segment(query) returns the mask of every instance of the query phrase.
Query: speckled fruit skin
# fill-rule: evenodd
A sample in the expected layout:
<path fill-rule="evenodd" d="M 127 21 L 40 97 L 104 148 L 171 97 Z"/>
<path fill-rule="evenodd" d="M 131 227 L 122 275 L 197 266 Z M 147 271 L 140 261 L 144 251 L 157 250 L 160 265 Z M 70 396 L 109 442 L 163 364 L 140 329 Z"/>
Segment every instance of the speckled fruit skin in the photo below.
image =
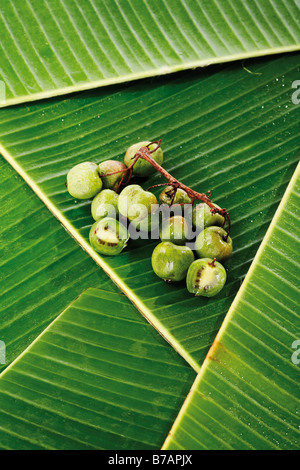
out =
<path fill-rule="evenodd" d="M 129 234 L 126 227 L 113 218 L 107 217 L 95 222 L 92 226 L 90 230 L 89 237 L 90 243 L 93 249 L 99 253 L 104 255 L 108 255 L 112 256 L 117 255 L 124 249 L 127 244 L 129 238 Z"/>
<path fill-rule="evenodd" d="M 180 188 L 178 188 L 175 195 L 173 202 L 173 204 L 190 204 L 191 200 L 185 191 Z M 172 186 L 168 186 L 160 193 L 159 198 L 159 200 L 160 204 L 164 204 L 171 205 L 172 201 L 172 194 L 167 194 L 173 191 L 173 187 Z"/>
<path fill-rule="evenodd" d="M 202 230 L 209 226 L 223 226 L 225 219 L 224 217 L 217 213 L 213 215 L 209 206 L 205 203 L 201 203 L 196 205 L 193 209 L 192 214 L 192 219 L 193 227 L 198 230 Z M 213 203 L 217 208 L 222 209 L 217 204 Z"/>
<path fill-rule="evenodd" d="M 148 177 L 156 171 L 150 163 L 143 159 L 138 159 L 133 168 L 133 174 L 140 177 Z M 146 146 L 151 143 L 149 141 L 144 141 L 131 145 L 127 150 L 125 154 L 124 161 L 125 165 L 128 167 L 132 164 L 134 156 L 141 147 Z M 151 153 L 151 157 L 161 166 L 163 162 L 163 153 L 161 148 L 158 148 L 155 152 Z M 155 149 L 156 145 L 157 144 L 153 144 L 149 146 L 150 151 L 151 150 Z"/>
<path fill-rule="evenodd" d="M 98 167 L 95 163 L 89 162 L 84 162 L 75 166 L 68 172 L 67 177 L 67 189 L 71 196 L 77 199 L 88 199 L 92 198 L 101 191 L 102 187 L 102 182 L 99 173 Z"/>
<path fill-rule="evenodd" d="M 222 264 L 217 261 L 214 261 L 210 258 L 204 258 L 193 261 L 190 266 L 188 270 L 186 280 L 187 288 L 189 292 L 194 294 L 197 296 L 212 297 L 217 294 L 221 291 L 225 284 L 227 275 L 225 269 Z"/>
<path fill-rule="evenodd" d="M 157 276 L 166 281 L 171 282 L 169 281 L 177 282 L 182 281 L 186 276 L 189 267 L 195 258 L 193 252 L 189 247 L 176 245 L 170 242 L 162 242 L 156 246 L 152 254 L 151 262 L 153 270 Z"/>
<path fill-rule="evenodd" d="M 127 168 L 124 163 L 116 160 L 107 160 L 102 162 L 98 165 L 104 189 L 110 189 L 116 191 L 121 180 L 124 174 L 123 170 Z M 121 172 L 108 176 L 102 176 L 108 174 L 115 172 Z M 125 177 L 126 179 L 126 174 Z"/>
<path fill-rule="evenodd" d="M 152 205 L 157 206 L 157 200 L 154 194 L 148 191 L 143 190 L 141 186 L 134 184 L 133 185 L 129 185 L 122 190 L 119 196 L 118 206 L 120 214 L 128 218 L 130 222 L 134 221 L 136 219 L 140 220 L 146 217 L 151 213 L 152 209 Z M 140 207 L 136 206 L 139 205 Z"/>
<path fill-rule="evenodd" d="M 91 207 L 91 212 L 92 216 L 95 221 L 99 220 L 105 217 L 111 217 L 116 218 L 118 214 L 118 203 L 119 195 L 112 190 L 108 189 L 103 189 L 100 193 L 96 195 L 92 202 Z"/>
<path fill-rule="evenodd" d="M 226 232 L 223 228 L 215 226 L 211 226 L 204 229 L 197 237 L 195 243 L 195 250 L 199 258 L 216 258 L 217 261 L 224 261 L 230 257 L 233 249 L 232 240 L 229 236 L 226 242 L 223 237 L 226 237 Z"/>
<path fill-rule="evenodd" d="M 161 228 L 160 229 L 160 237 L 161 241 L 169 241 L 175 244 L 180 245 L 184 245 L 188 237 L 189 229 L 188 225 L 184 217 L 178 215 L 172 217 L 168 219 L 163 219 Z"/>

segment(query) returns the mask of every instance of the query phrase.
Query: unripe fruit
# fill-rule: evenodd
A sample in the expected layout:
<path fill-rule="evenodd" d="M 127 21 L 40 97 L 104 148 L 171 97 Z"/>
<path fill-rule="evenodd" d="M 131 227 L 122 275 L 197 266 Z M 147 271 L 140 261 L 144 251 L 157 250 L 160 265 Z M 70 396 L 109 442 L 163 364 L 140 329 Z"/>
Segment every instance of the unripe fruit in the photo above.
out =
<path fill-rule="evenodd" d="M 156 275 L 167 282 L 171 281 L 176 282 L 183 280 L 186 276 L 187 271 L 190 265 L 194 260 L 194 256 L 193 252 L 189 247 L 176 245 L 170 242 L 162 242 L 156 246 L 152 254 L 151 263 L 152 263 L 152 267 Z"/>
<path fill-rule="evenodd" d="M 157 200 L 154 194 L 148 191 L 143 190 L 141 186 L 134 184 L 133 185 L 129 185 L 122 190 L 119 196 L 118 208 L 121 215 L 125 217 L 130 221 L 131 225 L 129 228 L 131 237 L 136 238 L 137 237 L 136 233 L 141 232 L 147 232 L 151 230 L 152 223 L 159 223 L 158 217 L 152 217 L 158 208 Z"/>
<path fill-rule="evenodd" d="M 118 214 L 118 203 L 119 195 L 115 192 L 109 189 L 103 189 L 100 193 L 96 195 L 92 202 L 91 207 L 91 212 L 92 216 L 96 221 L 102 218 L 107 217 L 111 217 L 115 218 Z"/>
<path fill-rule="evenodd" d="M 140 177 L 147 177 L 155 172 L 155 168 L 148 162 L 141 158 L 136 161 L 133 167 L 133 174 Z M 127 149 L 124 160 L 125 165 L 128 167 L 133 163 L 133 160 L 136 154 L 141 147 L 144 147 L 150 144 L 150 141 L 145 141 L 134 144 Z M 160 166 L 163 162 L 163 153 L 161 148 L 159 147 L 155 152 L 151 153 L 151 156 Z M 149 146 L 149 150 L 154 150 L 158 144 L 154 143 Z"/>
<path fill-rule="evenodd" d="M 127 168 L 125 164 L 119 161 L 113 160 L 107 160 L 102 162 L 98 165 L 100 174 L 103 184 L 103 189 L 110 189 L 116 191 L 122 178 L 124 177 L 125 173 L 123 170 Z M 104 176 L 108 174 L 110 176 Z M 109 174 L 114 173 L 116 174 Z"/>
<path fill-rule="evenodd" d="M 153 209 L 151 206 L 155 205 L 155 209 L 157 205 L 157 200 L 154 194 L 149 191 L 145 191 L 141 186 L 135 184 L 129 185 L 122 190 L 119 196 L 118 206 L 120 214 L 121 214 L 129 219 L 129 221 L 133 221 L 138 218 L 139 219 L 145 218 L 150 214 Z"/>
<path fill-rule="evenodd" d="M 129 234 L 126 227 L 113 218 L 107 217 L 102 219 L 95 222 L 90 229 L 89 238 L 91 245 L 98 253 L 106 255 L 117 255 L 124 249 L 127 244 L 129 238 Z"/>
<path fill-rule="evenodd" d="M 89 162 L 84 162 L 75 166 L 68 172 L 67 177 L 67 188 L 70 195 L 77 199 L 89 199 L 93 197 L 101 191 L 102 187 L 102 182 L 99 173 L 98 167 L 95 163 Z"/>
<path fill-rule="evenodd" d="M 186 240 L 188 239 L 189 231 L 189 227 L 184 217 L 178 215 L 172 217 L 168 219 L 163 219 L 160 231 L 160 237 L 161 241 L 169 241 L 175 244 L 180 245 L 184 245 Z"/>
<path fill-rule="evenodd" d="M 197 237 L 195 243 L 195 250 L 199 258 L 216 258 L 217 261 L 224 261 L 230 257 L 232 253 L 233 248 L 231 239 L 223 228 L 215 226 L 211 226 L 204 229 Z"/>
<path fill-rule="evenodd" d="M 193 227 L 198 230 L 202 230 L 209 226 L 223 226 L 225 222 L 225 217 L 217 213 L 213 214 L 210 207 L 205 203 L 201 203 L 196 205 L 193 209 L 192 213 L 192 217 Z M 214 204 L 217 208 L 222 209 L 218 205 Z"/>
<path fill-rule="evenodd" d="M 159 198 L 159 202 L 162 204 L 172 205 L 172 202 L 174 192 L 174 188 L 172 186 L 168 186 L 160 193 Z M 177 188 L 176 192 L 174 197 L 173 204 L 188 204 L 192 203 L 190 198 L 184 190 L 180 188 Z"/>
<path fill-rule="evenodd" d="M 189 292 L 194 294 L 197 296 L 212 297 L 221 291 L 226 281 L 226 272 L 223 266 L 218 262 L 210 258 L 204 258 L 193 261 L 190 266 L 187 273 L 186 284 L 187 282 L 187 288 Z"/>

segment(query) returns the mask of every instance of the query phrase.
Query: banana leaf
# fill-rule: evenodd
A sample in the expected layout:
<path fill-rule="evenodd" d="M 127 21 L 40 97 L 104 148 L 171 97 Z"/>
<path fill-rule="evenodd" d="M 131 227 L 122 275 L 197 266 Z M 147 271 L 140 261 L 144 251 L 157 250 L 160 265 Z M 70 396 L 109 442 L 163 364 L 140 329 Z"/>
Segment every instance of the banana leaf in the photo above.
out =
<path fill-rule="evenodd" d="M 20 355 L 57 315 L 60 311 L 64 309 L 87 287 L 101 286 L 105 290 L 114 292 L 118 290 L 108 278 L 69 236 L 25 182 L 2 157 L 0 166 L 1 172 L 0 199 L 1 203 L 1 225 L 0 229 L 1 255 L 0 269 L 1 273 L 0 284 L 1 293 L 0 300 L 0 339 L 5 345 L 5 357 L 0 363 L 0 370 L 8 366 L 16 357 Z"/>
<path fill-rule="evenodd" d="M 197 372 L 246 274 L 295 168 L 299 155 L 299 108 L 292 101 L 292 84 L 299 76 L 299 54 L 294 53 L 273 59 L 257 59 L 248 64 L 249 71 L 239 62 L 206 70 L 185 72 L 170 77 L 147 80 L 112 88 L 100 89 L 69 97 L 3 109 L 0 116 L 0 141 L 2 154 L 20 174 L 73 237 L 125 293 L 147 319 L 194 368 Z M 137 141 L 161 138 L 165 156 L 164 166 L 177 178 L 200 192 L 212 191 L 212 200 L 230 211 L 235 255 L 227 262 L 228 282 L 222 292 L 212 299 L 193 297 L 187 291 L 183 282 L 180 286 L 166 285 L 152 271 L 150 258 L 157 241 L 148 240 L 130 244 L 122 254 L 116 257 L 101 257 L 90 248 L 87 236 L 91 224 L 90 201 L 79 203 L 69 196 L 64 184 L 67 172 L 73 165 L 85 160 L 99 162 L 108 159 L 122 159 L 128 146 Z M 161 175 L 157 174 L 144 183 L 144 187 L 163 182 Z"/>
<path fill-rule="evenodd" d="M 297 361 L 298 316 L 296 312 L 298 266 L 295 228 L 299 222 L 296 208 L 298 185 L 294 177 L 261 247 L 259 247 L 299 160 L 299 105 L 297 90 L 300 72 L 298 53 L 249 61 L 250 57 L 299 50 L 299 1 L 291 0 L 238 1 L 178 0 L 151 1 L 117 0 L 61 1 L 14 0 L 0 4 L 0 106 L 4 107 L 0 114 L 0 151 L 7 161 L 1 161 L 2 223 L 0 233 L 3 250 L 1 266 L 0 368 L 6 346 L 6 368 L 0 378 L 0 449 L 158 449 L 181 409 L 163 448 L 296 449 L 299 441 Z M 200 192 L 212 191 L 212 200 L 230 211 L 235 255 L 226 263 L 228 282 L 222 292 L 213 299 L 196 298 L 188 294 L 184 283 L 176 286 L 163 283 L 152 272 L 150 258 L 157 241 L 132 241 L 124 252 L 116 258 L 99 257 L 90 247 L 87 234 L 92 221 L 89 201 L 80 203 L 69 196 L 64 186 L 67 170 L 79 161 L 123 160 L 125 149 L 135 141 L 161 138 L 165 157 L 164 166 L 177 178 Z M 158 173 L 143 183 L 144 188 L 164 181 Z M 165 76 L 161 75 L 222 62 L 233 62 Z M 184 405 L 180 408 L 195 377 L 193 369 L 200 373 Z M 152 325 L 135 311 L 118 286 Z M 159 75 L 156 79 L 134 80 Z"/>
<path fill-rule="evenodd" d="M 0 98 L 0 104 L 4 106 L 141 78 L 169 73 L 194 67 L 252 57 L 296 50 L 300 49 L 300 34 L 299 23 L 300 9 L 298 0 L 231 1 L 219 0 L 165 0 L 161 3 L 157 0 L 86 0 L 82 1 L 66 0 L 11 0 L 0 4 L 0 26 L 1 30 L 0 45 L 0 83 L 4 86 Z"/>
<path fill-rule="evenodd" d="M 190 449 L 291 450 L 299 448 L 300 430 L 299 406 L 300 318 L 299 312 L 300 220 L 299 202 L 300 194 L 300 164 L 299 164 L 257 254 L 216 338 L 164 445 L 164 449 Z"/>
<path fill-rule="evenodd" d="M 106 292 L 98 289 L 88 289 L 60 315 L 33 343 L 21 356 L 2 373 L 0 381 L 0 448 L 22 450 L 89 450 L 114 449 L 119 450 L 156 449 L 160 447 L 195 377 L 195 373 L 186 363 L 138 313 L 127 298 L 119 293 Z"/>

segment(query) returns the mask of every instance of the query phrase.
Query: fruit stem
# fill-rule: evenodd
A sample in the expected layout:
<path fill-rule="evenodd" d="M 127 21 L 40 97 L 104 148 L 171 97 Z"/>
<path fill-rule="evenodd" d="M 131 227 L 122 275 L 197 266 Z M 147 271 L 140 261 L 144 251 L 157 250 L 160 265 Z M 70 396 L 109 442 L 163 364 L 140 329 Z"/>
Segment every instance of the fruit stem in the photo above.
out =
<path fill-rule="evenodd" d="M 218 213 L 224 217 L 226 223 L 227 218 L 228 224 L 227 235 L 223 238 L 227 241 L 230 232 L 231 224 L 229 214 L 225 208 L 221 209 L 217 207 L 210 201 L 211 194 L 210 190 L 208 196 L 203 193 L 199 193 L 193 190 L 179 181 L 175 178 L 152 158 L 151 153 L 155 152 L 159 148 L 161 144 L 161 138 L 160 140 L 152 142 L 147 145 L 140 148 L 133 158 L 133 162 L 128 168 L 128 169 L 132 168 L 138 159 L 141 158 L 147 161 L 160 173 L 167 179 L 168 185 L 173 186 L 174 190 L 174 194 L 173 199 L 174 200 L 177 189 L 179 188 L 185 191 L 190 198 L 192 205 L 195 200 L 200 200 L 205 203 L 210 207 L 212 214 Z M 155 143 L 157 144 L 156 148 L 149 150 L 149 146 Z"/>
<path fill-rule="evenodd" d="M 169 184 L 167 183 L 163 183 L 159 184 L 153 185 L 146 189 L 148 190 L 145 191 L 149 191 L 149 190 L 157 187 L 166 186 Z"/>
<path fill-rule="evenodd" d="M 149 189 L 160 186 L 171 185 L 174 189 L 171 206 L 173 202 L 178 188 L 184 190 L 191 200 L 191 204 L 193 204 L 195 200 L 200 200 L 209 206 L 212 214 L 218 213 L 224 217 L 224 226 L 227 218 L 228 224 L 227 233 L 223 241 L 227 241 L 230 232 L 231 224 L 229 214 L 225 208 L 221 209 L 215 206 L 211 201 L 211 190 L 208 195 L 202 193 L 198 193 L 182 183 L 175 178 L 152 158 L 151 153 L 153 153 L 161 146 L 161 138 L 160 140 L 151 142 L 146 146 L 141 147 L 137 152 L 132 159 L 132 163 L 127 168 L 111 173 L 102 176 L 108 176 L 122 172 L 126 172 L 129 171 L 129 175 L 126 184 L 128 184 L 131 178 L 134 166 L 138 159 L 142 158 L 152 165 L 161 175 L 167 179 L 168 183 L 151 186 Z M 158 144 L 155 148 L 151 150 L 148 147 L 153 144 Z M 118 185 L 117 192 L 123 181 L 125 173 Z"/>
<path fill-rule="evenodd" d="M 215 258 L 211 261 L 213 262 L 208 262 L 208 266 L 209 265 L 213 267 L 217 266 L 215 264 L 216 258 Z"/>

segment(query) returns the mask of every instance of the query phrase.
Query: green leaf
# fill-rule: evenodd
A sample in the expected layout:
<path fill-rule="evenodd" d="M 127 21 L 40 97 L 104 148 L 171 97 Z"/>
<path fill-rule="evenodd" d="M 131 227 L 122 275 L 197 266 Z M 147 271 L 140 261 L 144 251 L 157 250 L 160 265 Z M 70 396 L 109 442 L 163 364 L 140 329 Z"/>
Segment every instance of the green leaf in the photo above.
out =
<path fill-rule="evenodd" d="M 98 449 L 156 449 L 160 447 L 196 374 L 186 363 L 136 311 L 125 296 L 118 293 L 109 293 L 96 289 L 88 289 L 57 318 L 31 346 L 0 377 L 0 449 L 53 449 L 57 450 Z"/>
<path fill-rule="evenodd" d="M 0 287 L 1 291 L 0 304 L 0 340 L 4 341 L 6 352 L 4 366 L 0 361 L 0 368 L 4 368 L 21 353 L 45 328 L 56 317 L 58 312 L 66 308 L 73 299 L 82 292 L 84 288 L 99 286 L 111 291 L 117 290 L 107 277 L 69 236 L 22 179 L 2 157 L 0 164 L 1 178 L 0 192 L 1 208 L 1 224 L 0 231 L 1 253 L 0 267 L 1 271 Z"/>
<path fill-rule="evenodd" d="M 170 77 L 168 81 L 161 79 L 146 81 L 120 88 L 98 90 L 62 100 L 56 100 L 3 110 L 0 117 L 1 151 L 10 164 L 17 170 L 69 232 L 125 293 L 141 312 L 188 362 L 194 369 L 198 370 L 236 294 L 284 192 L 297 162 L 300 139 L 298 131 L 300 118 L 298 106 L 292 103 L 292 83 L 300 76 L 299 55 L 295 54 L 279 58 L 253 61 L 249 66 L 251 74 L 238 63 L 199 72 L 191 72 Z M 97 162 L 108 159 L 122 159 L 127 147 L 136 141 L 161 138 L 165 156 L 164 166 L 177 178 L 200 192 L 212 191 L 212 200 L 230 211 L 235 255 L 227 262 L 228 282 L 222 292 L 212 299 L 196 298 L 188 293 L 184 284 L 177 286 L 165 285 L 152 271 L 150 257 L 156 242 L 147 240 L 129 245 L 128 249 L 116 257 L 99 257 L 90 247 L 86 236 L 92 221 L 89 202 L 77 202 L 67 194 L 64 184 L 67 171 L 76 163 L 86 160 Z M 145 182 L 145 187 L 164 181 L 159 174 Z"/>
<path fill-rule="evenodd" d="M 300 435 L 299 400 L 299 344 L 300 330 L 299 297 L 300 244 L 298 236 L 300 228 L 300 164 L 299 164 L 240 290 L 232 305 L 186 401 L 164 445 L 164 449 L 298 449 Z"/>
<path fill-rule="evenodd" d="M 49 1 L 31 0 L 24 2 L 13 0 L 0 3 L 0 26 L 1 30 L 0 45 L 0 80 L 4 83 L 6 96 L 0 96 L 0 102 L 3 106 L 136 79 L 163 74 L 194 67 L 252 57 L 300 49 L 300 30 L 299 25 L 300 9 L 298 0 L 266 0 L 260 2 L 233 0 L 192 0 L 166 0 L 162 2 L 142 0 L 93 0 L 81 2 L 72 0 L 53 0 Z"/>

